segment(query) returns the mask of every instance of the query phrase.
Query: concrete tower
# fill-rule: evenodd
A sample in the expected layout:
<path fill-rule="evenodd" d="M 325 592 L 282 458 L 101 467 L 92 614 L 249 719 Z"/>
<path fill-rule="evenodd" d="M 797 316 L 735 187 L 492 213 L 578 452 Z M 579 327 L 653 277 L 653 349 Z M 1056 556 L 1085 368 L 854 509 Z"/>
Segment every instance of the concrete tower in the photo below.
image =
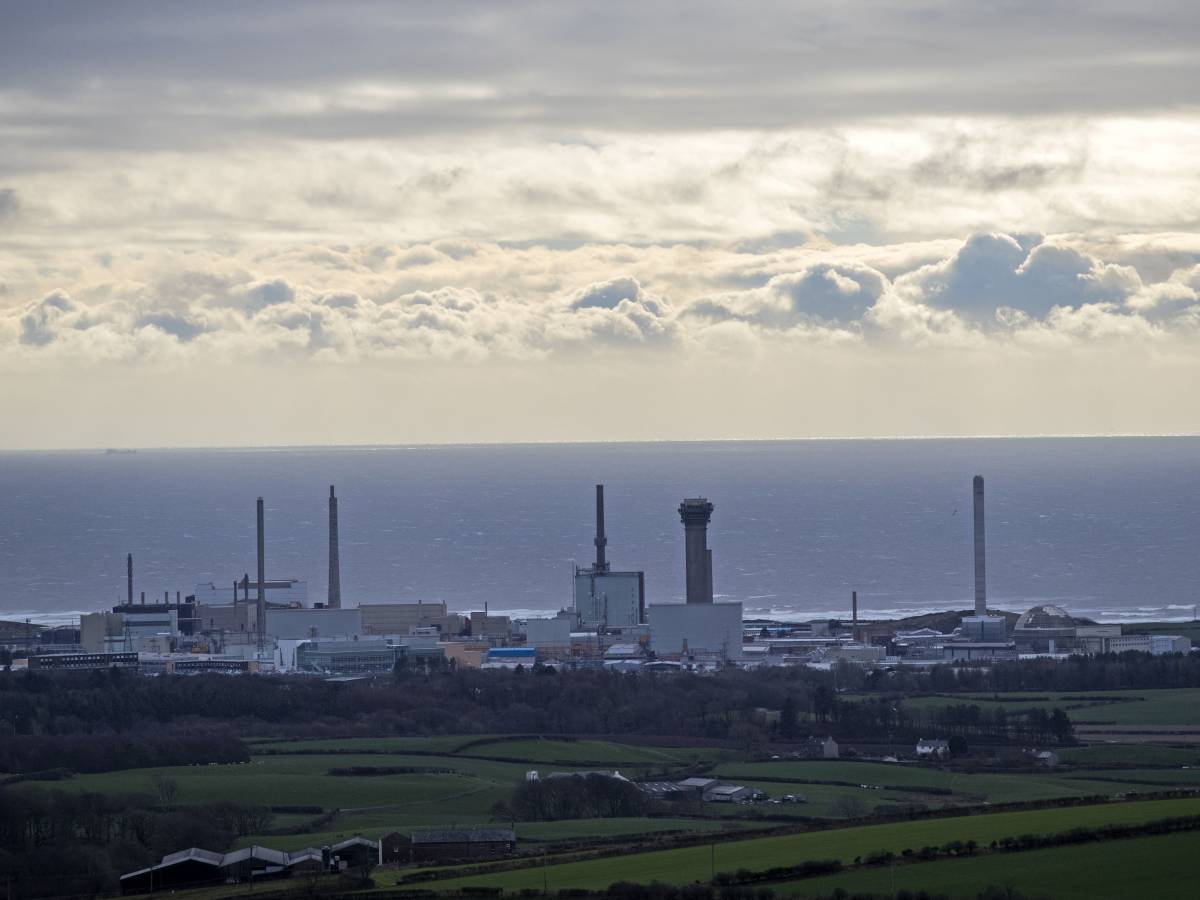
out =
<path fill-rule="evenodd" d="M 257 502 L 257 593 L 256 628 L 260 644 L 262 643 L 266 627 L 265 574 L 265 539 L 264 506 L 263 497 L 258 497 Z"/>
<path fill-rule="evenodd" d="M 982 476 L 976 475 L 973 481 L 974 554 L 975 608 L 975 616 L 987 616 L 986 578 L 985 521 L 984 480 Z"/>
<path fill-rule="evenodd" d="M 686 588 L 686 603 L 713 603 L 712 566 L 711 552 L 707 546 L 707 528 L 713 509 L 713 504 L 704 498 L 683 499 L 678 511 L 685 530 Z"/>
<path fill-rule="evenodd" d="M 604 487 L 601 483 L 596 488 L 596 535 L 594 541 L 596 550 L 595 573 L 608 572 L 610 567 L 606 559 L 606 549 L 607 541 L 605 532 Z"/>
<path fill-rule="evenodd" d="M 341 608 L 340 564 L 338 522 L 338 506 L 334 488 L 331 484 L 329 500 L 329 564 L 327 608 Z"/>
<path fill-rule="evenodd" d="M 133 559 L 131 553 L 127 555 L 127 604 L 131 606 L 133 602 Z"/>

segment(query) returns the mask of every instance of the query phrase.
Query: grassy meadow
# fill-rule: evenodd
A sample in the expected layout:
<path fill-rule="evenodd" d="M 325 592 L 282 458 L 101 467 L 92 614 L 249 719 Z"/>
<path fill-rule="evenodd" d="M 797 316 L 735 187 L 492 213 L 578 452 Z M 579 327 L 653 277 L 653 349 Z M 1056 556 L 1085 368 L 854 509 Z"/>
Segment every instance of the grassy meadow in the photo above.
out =
<path fill-rule="evenodd" d="M 1119 823 L 1132 824 L 1179 816 L 1200 815 L 1200 798 L 1183 799 L 1131 802 L 963 816 L 818 831 L 789 835 L 733 840 L 697 846 L 527 868 L 432 883 L 439 891 L 452 892 L 465 886 L 494 886 L 510 891 L 541 888 L 544 880 L 551 890 L 571 888 L 603 889 L 616 880 L 681 884 L 709 880 L 717 872 L 745 869 L 755 871 L 817 859 L 838 859 L 847 864 L 874 851 L 889 850 L 896 853 L 929 845 L 938 846 L 954 840 L 973 840 L 982 846 L 1011 835 L 1050 834 L 1077 828 Z"/>

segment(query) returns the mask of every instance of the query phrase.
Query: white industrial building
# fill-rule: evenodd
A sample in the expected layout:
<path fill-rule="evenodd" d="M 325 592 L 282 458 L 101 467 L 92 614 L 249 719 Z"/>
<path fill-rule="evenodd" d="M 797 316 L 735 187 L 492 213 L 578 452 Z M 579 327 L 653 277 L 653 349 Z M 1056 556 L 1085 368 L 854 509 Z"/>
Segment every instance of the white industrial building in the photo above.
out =
<path fill-rule="evenodd" d="M 653 604 L 648 607 L 651 649 L 658 657 L 693 656 L 700 655 L 735 661 L 742 659 L 742 603 L 693 603 Z"/>

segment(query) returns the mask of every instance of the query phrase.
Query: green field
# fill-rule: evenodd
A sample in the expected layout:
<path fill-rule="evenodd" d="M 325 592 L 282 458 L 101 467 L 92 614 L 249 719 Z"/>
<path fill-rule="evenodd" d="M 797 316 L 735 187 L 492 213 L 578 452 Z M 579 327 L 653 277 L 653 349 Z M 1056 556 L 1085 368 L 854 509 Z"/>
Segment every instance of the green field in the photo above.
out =
<path fill-rule="evenodd" d="M 1144 776 L 1141 771 L 1088 770 L 1065 773 L 965 773 L 909 764 L 814 760 L 723 764 L 714 770 L 722 777 L 733 780 L 786 779 L 787 783 L 758 782 L 773 797 L 785 793 L 811 793 L 815 789 L 804 782 L 836 781 L 900 789 L 935 788 L 952 794 L 916 794 L 902 799 L 934 806 L 973 803 L 1011 803 L 1067 797 L 1082 797 L 1152 789 L 1135 783 Z M 1164 785 L 1192 785 L 1200 774 L 1185 770 L 1145 770 L 1154 774 L 1145 778 Z M 873 791 L 866 799 L 878 803 L 879 791 Z"/>
<path fill-rule="evenodd" d="M 609 818 L 547 822 L 515 822 L 515 830 L 520 841 L 554 842 L 588 838 L 632 837 L 663 833 L 745 831 L 749 823 L 716 819 L 707 820 L 652 818 Z M 464 822 L 416 820 L 409 821 L 384 811 L 373 811 L 365 814 L 352 814 L 337 817 L 325 830 L 293 835 L 255 835 L 239 838 L 233 848 L 260 845 L 285 850 L 293 850 L 336 843 L 347 838 L 359 835 L 374 839 L 391 830 L 416 829 L 438 825 L 449 827 Z M 469 824 L 490 824 L 485 820 Z"/>
<path fill-rule="evenodd" d="M 500 741 L 476 745 L 458 750 L 459 755 L 513 758 L 531 762 L 618 765 L 622 764 L 657 767 L 675 767 L 730 757 L 730 751 L 704 747 L 686 748 L 669 748 L 623 744 L 613 742 L 588 740 L 574 741 L 547 739 Z"/>
<path fill-rule="evenodd" d="M 711 762 L 733 757 L 732 751 L 709 747 L 660 747 L 599 740 L 574 740 L 547 738 L 516 738 L 458 735 L 427 737 L 353 738 L 253 743 L 252 750 L 263 755 L 301 754 L 321 751 L 332 754 L 348 754 L 368 752 L 439 754 L 444 756 L 502 758 L 542 764 L 553 763 L 588 765 L 619 765 L 654 768 L 687 766 L 699 762 Z"/>
<path fill-rule="evenodd" d="M 1157 745 L 1139 744 L 1098 744 L 1084 747 L 1064 748 L 1057 753 L 1063 763 L 1082 766 L 1169 766 L 1200 765 L 1200 747 L 1181 748 Z"/>
<path fill-rule="evenodd" d="M 904 706 L 914 709 L 927 709 L 962 704 L 976 704 L 985 709 L 1001 707 L 1010 714 L 1038 708 L 1048 711 L 1056 707 L 1064 709 L 1073 722 L 1124 725 L 1200 725 L 1200 688 L 1166 690 L 981 694 L 954 694 L 908 698 L 903 699 Z"/>
<path fill-rule="evenodd" d="M 166 775 L 179 783 L 179 803 L 194 804 L 226 800 L 259 805 L 318 806 L 329 810 L 385 806 L 439 814 L 479 814 L 497 800 L 506 797 L 527 769 L 523 765 L 446 757 L 386 755 L 298 755 L 257 757 L 247 764 L 169 767 L 77 776 L 54 786 L 69 790 L 88 790 L 109 793 L 154 793 L 154 775 Z M 454 774 L 407 774 L 366 777 L 335 776 L 327 774 L 330 768 L 354 766 L 395 766 L 454 769 Z"/>
<path fill-rule="evenodd" d="M 1144 900 L 1148 898 L 1187 898 L 1197 896 L 1192 856 L 1200 850 L 1200 833 L 1188 833 L 979 857 L 858 870 L 827 877 L 768 885 L 777 892 L 806 897 L 828 896 L 839 888 L 850 893 L 872 893 L 889 896 L 898 891 L 925 891 L 957 898 L 975 898 L 986 885 L 1015 889 L 1031 897 L 1051 897 L 1063 900 Z"/>
<path fill-rule="evenodd" d="M 952 817 L 724 842 L 707 845 L 516 870 L 434 883 L 435 888 L 445 891 L 468 885 L 488 885 L 513 890 L 541 888 L 544 879 L 551 890 L 574 888 L 604 889 L 615 880 L 656 881 L 678 884 L 710 880 L 714 871 L 757 870 L 793 864 L 812 859 L 840 859 L 845 863 L 878 850 L 901 851 L 929 845 L 939 846 L 951 840 L 974 840 L 983 846 L 1007 836 L 1056 833 L 1074 828 L 1116 823 L 1137 823 L 1178 816 L 1200 815 L 1200 799 L 1189 798 Z"/>
<path fill-rule="evenodd" d="M 437 736 L 350 738 L 286 741 L 250 741 L 252 752 L 285 753 L 314 751 L 337 752 L 386 751 L 392 753 L 418 752 L 423 753 L 453 754 L 463 744 L 482 739 L 486 736 L 454 735 Z"/>

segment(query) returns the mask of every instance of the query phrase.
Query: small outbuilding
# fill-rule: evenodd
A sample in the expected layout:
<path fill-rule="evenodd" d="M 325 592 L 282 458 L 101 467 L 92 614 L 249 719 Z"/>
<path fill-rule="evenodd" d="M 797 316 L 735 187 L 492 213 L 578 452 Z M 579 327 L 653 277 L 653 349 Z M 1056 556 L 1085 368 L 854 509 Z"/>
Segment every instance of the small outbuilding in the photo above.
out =
<path fill-rule="evenodd" d="M 1048 767 L 1057 767 L 1059 764 L 1059 757 L 1054 751 L 1042 751 L 1035 754 L 1035 761 L 1037 765 Z"/>
<path fill-rule="evenodd" d="M 700 801 L 703 793 L 698 789 L 671 782 L 656 781 L 638 783 L 637 787 L 646 795 L 647 799 L 658 801 L 677 802 Z"/>
<path fill-rule="evenodd" d="M 746 786 L 730 784 L 719 784 L 705 791 L 702 798 L 707 802 L 726 802 L 730 803 L 750 800 L 754 798 L 756 793 L 754 789 Z"/>
<path fill-rule="evenodd" d="M 918 758 L 944 758 L 949 755 L 949 742 L 945 740 L 920 739 L 916 745 L 915 752 Z"/>

